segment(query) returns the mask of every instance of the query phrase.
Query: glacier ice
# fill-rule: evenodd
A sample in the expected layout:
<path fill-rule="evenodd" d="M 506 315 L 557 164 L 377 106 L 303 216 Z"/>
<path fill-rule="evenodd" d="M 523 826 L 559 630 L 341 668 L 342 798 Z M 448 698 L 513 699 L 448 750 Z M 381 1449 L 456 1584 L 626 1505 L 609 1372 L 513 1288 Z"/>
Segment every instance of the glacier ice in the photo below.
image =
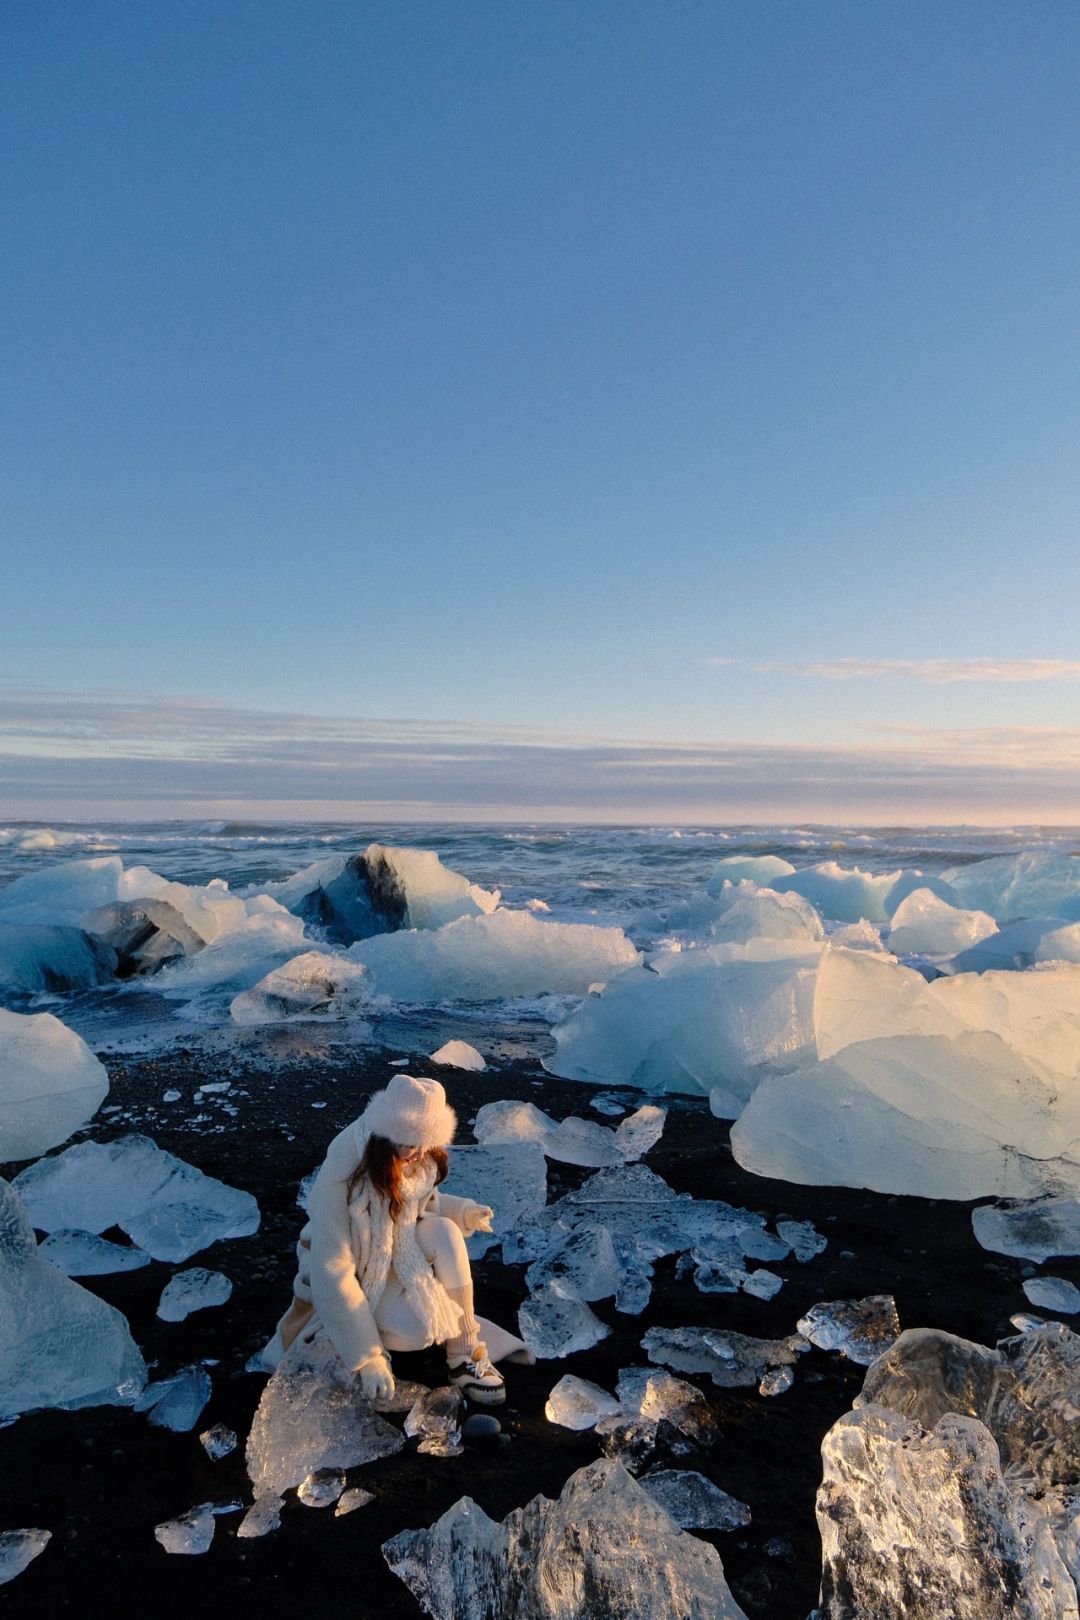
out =
<path fill-rule="evenodd" d="M 499 891 L 486 891 L 445 866 L 434 851 L 372 844 L 360 855 L 326 857 L 281 882 L 264 885 L 264 891 L 338 943 L 348 945 L 373 936 L 402 929 L 436 929 L 459 918 L 490 914 L 499 905 Z"/>
<path fill-rule="evenodd" d="M 557 1278 L 574 1289 L 581 1299 L 591 1302 L 615 1296 L 622 1284 L 623 1269 L 608 1227 L 583 1225 L 560 1237 L 543 1257 L 533 1262 L 526 1272 L 526 1285 L 534 1293 L 553 1278 Z"/>
<path fill-rule="evenodd" d="M 797 1324 L 797 1331 L 819 1349 L 841 1351 L 848 1359 L 867 1366 L 892 1345 L 901 1333 L 894 1298 L 890 1295 L 874 1295 L 855 1300 L 832 1301 L 815 1304 Z"/>
<path fill-rule="evenodd" d="M 146 1368 L 122 1314 L 61 1273 L 39 1255 L 29 1219 L 14 1189 L 0 1180 L 0 1419 L 47 1406 L 74 1409 L 98 1404 L 130 1405 L 146 1382 Z"/>
<path fill-rule="evenodd" d="M 620 928 L 543 921 L 524 911 L 499 910 L 487 915 L 462 917 L 439 928 L 378 935 L 350 947 L 349 956 L 371 968 L 377 992 L 398 1002 L 423 1003 L 459 1000 L 483 1001 L 511 997 L 532 997 L 547 993 L 584 995 L 592 982 L 612 978 L 639 962 L 639 954 Z"/>
<path fill-rule="evenodd" d="M 577 1431 L 593 1428 L 600 1418 L 619 1412 L 620 1406 L 616 1398 L 596 1384 L 572 1374 L 566 1374 L 553 1386 L 545 1405 L 545 1415 L 550 1422 Z"/>
<path fill-rule="evenodd" d="M 823 942 L 765 939 L 743 945 L 718 944 L 654 957 L 647 966 L 632 967 L 611 981 L 601 994 L 589 997 L 553 1030 L 558 1052 L 543 1062 L 548 1071 L 565 1078 L 608 1084 L 630 1084 L 653 1093 L 672 1091 L 709 1093 L 716 1086 L 736 1100 L 735 1111 L 745 1101 L 761 1073 L 771 1066 L 790 1067 L 811 1055 L 813 989 Z"/>
<path fill-rule="evenodd" d="M 42 1553 L 52 1537 L 52 1532 L 42 1529 L 32 1528 L 0 1532 L 0 1584 L 6 1584 L 24 1571 L 33 1560 Z"/>
<path fill-rule="evenodd" d="M 529 1295 L 519 1308 L 519 1330 L 522 1339 L 539 1359 L 556 1359 L 591 1347 L 609 1335 L 610 1329 L 597 1318 L 573 1286 L 553 1276 Z"/>
<path fill-rule="evenodd" d="M 209 1374 L 200 1365 L 188 1365 L 174 1375 L 147 1385 L 135 1402 L 135 1411 L 149 1412 L 149 1422 L 154 1426 L 168 1429 L 173 1432 L 187 1432 L 194 1428 L 211 1396 L 212 1386 Z"/>
<path fill-rule="evenodd" d="M 955 890 L 940 878 L 925 873 L 920 869 L 904 869 L 885 897 L 884 906 L 887 918 L 892 919 L 904 900 L 916 890 L 925 890 L 941 901 L 957 909 L 963 909 L 964 904 Z"/>
<path fill-rule="evenodd" d="M 828 1240 L 816 1231 L 813 1223 L 790 1220 L 779 1220 L 776 1224 L 776 1229 L 779 1236 L 788 1245 L 796 1260 L 801 1263 L 806 1263 L 824 1251 L 828 1245 Z"/>
<path fill-rule="evenodd" d="M 115 953 L 117 977 L 125 978 L 152 973 L 168 961 L 195 953 L 203 948 L 205 941 L 201 934 L 189 925 L 180 911 L 166 900 L 148 897 L 141 900 L 118 901 L 83 914 L 83 926 Z"/>
<path fill-rule="evenodd" d="M 989 912 L 1001 923 L 1034 916 L 1056 915 L 1070 921 L 1080 920 L 1080 861 L 1074 856 L 1048 850 L 1034 850 L 993 857 L 949 869 L 942 875 L 958 895 L 961 904 Z"/>
<path fill-rule="evenodd" d="M 341 1496 L 346 1484 L 346 1477 L 343 1471 L 331 1468 L 323 1468 L 312 1473 L 299 1484 L 296 1493 L 298 1501 L 311 1508 L 322 1508 L 336 1504 Z"/>
<path fill-rule="evenodd" d="M 124 873 L 122 859 L 114 855 L 61 862 L 21 876 L 0 890 L 0 914 L 4 921 L 79 926 L 84 912 L 120 900 Z"/>
<path fill-rule="evenodd" d="M 469 1072 L 485 1072 L 487 1067 L 484 1058 L 478 1050 L 465 1041 L 458 1039 L 451 1039 L 430 1055 L 430 1060 L 435 1063 Z"/>
<path fill-rule="evenodd" d="M 1038 1199 L 982 1205 L 972 1211 L 972 1224 L 977 1241 L 987 1250 L 1039 1262 L 1058 1255 L 1080 1255 L 1080 1198 L 1064 1196 L 1049 1196 Z"/>
<path fill-rule="evenodd" d="M 179 1322 L 195 1311 L 225 1303 L 232 1295 L 232 1282 L 222 1273 L 196 1267 L 175 1274 L 163 1290 L 156 1313 L 160 1319 L 171 1322 Z"/>
<path fill-rule="evenodd" d="M 544 1209 L 547 1196 L 547 1164 L 542 1148 L 535 1142 L 518 1142 L 504 1144 L 454 1147 L 452 1151 L 452 1178 L 447 1190 L 493 1208 L 492 1233 L 472 1233 L 468 1239 L 469 1254 L 479 1257 L 512 1233 L 517 1226 L 534 1218 Z"/>
<path fill-rule="evenodd" d="M 1037 917 L 1017 921 L 990 934 L 957 952 L 948 965 L 950 972 L 961 974 L 980 974 L 994 971 L 1021 972 L 1039 961 L 1070 958 L 1074 955 L 1075 925 L 1065 924 L 1057 917 Z"/>
<path fill-rule="evenodd" d="M 132 1133 L 107 1144 L 81 1143 L 23 1170 L 13 1182 L 35 1227 L 48 1232 L 69 1227 L 99 1234 L 115 1224 L 155 1259 L 178 1263 L 217 1240 L 251 1235 L 259 1226 L 259 1211 L 254 1197 L 210 1177 L 160 1148 L 148 1137 Z"/>
<path fill-rule="evenodd" d="M 898 954 L 952 955 L 996 933 L 996 922 L 985 912 L 957 909 L 939 898 L 929 889 L 921 888 L 909 894 L 894 911 L 889 936 L 889 949 Z"/>
<path fill-rule="evenodd" d="M 712 1546 L 680 1530 L 674 1521 L 617 1462 L 604 1459 L 578 1471 L 568 1481 L 556 1503 L 539 1495 L 497 1524 L 469 1497 L 462 1498 L 429 1529 L 402 1532 L 383 1545 L 385 1560 L 433 1620 L 550 1620 L 584 1620 L 601 1613 L 609 1620 L 746 1620 L 728 1587 L 719 1555 Z"/>
<path fill-rule="evenodd" d="M 879 923 L 887 921 L 886 902 L 902 874 L 898 871 L 884 874 L 873 874 L 857 868 L 845 869 L 833 860 L 801 869 L 791 874 L 776 876 L 769 885 L 779 893 L 795 893 L 806 899 L 823 915 L 840 922 L 853 923 L 864 919 Z"/>
<path fill-rule="evenodd" d="M 256 1497 L 279 1497 L 321 1468 L 348 1469 L 398 1452 L 405 1445 L 401 1433 L 378 1415 L 360 1393 L 356 1377 L 347 1371 L 321 1328 L 297 1338 L 286 1352 L 262 1394 L 247 1442 L 246 1463 Z"/>
<path fill-rule="evenodd" d="M 456 1387 L 448 1385 L 427 1390 L 410 1409 L 403 1424 L 406 1436 L 419 1439 L 418 1452 L 444 1458 L 460 1455 L 463 1449 L 461 1427 L 465 1406 L 464 1397 Z"/>
<path fill-rule="evenodd" d="M 1064 1314 L 1075 1314 L 1080 1308 L 1080 1289 L 1066 1279 L 1048 1275 L 1023 1280 L 1023 1290 L 1030 1303 L 1042 1309 L 1055 1311 Z"/>
<path fill-rule="evenodd" d="M 242 1539 L 258 1538 L 277 1530 L 280 1526 L 282 1508 L 283 1504 L 280 1496 L 272 1493 L 265 1493 L 257 1496 L 237 1529 L 237 1536 Z"/>
<path fill-rule="evenodd" d="M 768 888 L 758 888 L 748 883 L 741 883 L 716 897 L 721 906 L 710 928 L 710 937 L 717 942 L 744 944 L 754 939 L 767 938 L 782 940 L 820 940 L 824 938 L 824 929 L 819 916 L 810 903 L 797 893 L 779 893 Z"/>
<path fill-rule="evenodd" d="M 792 1365 L 799 1351 L 789 1340 L 764 1340 L 727 1330 L 709 1328 L 687 1327 L 674 1329 L 656 1328 L 648 1330 L 642 1340 L 642 1346 L 651 1361 L 685 1372 L 707 1374 L 717 1386 L 725 1388 L 758 1385 L 767 1370 L 777 1366 Z"/>
<path fill-rule="evenodd" d="M 140 1268 L 150 1263 L 150 1256 L 140 1248 L 117 1244 L 85 1231 L 60 1229 L 52 1232 L 39 1245 L 38 1254 L 67 1276 L 90 1275 L 101 1275 Z"/>
<path fill-rule="evenodd" d="M 117 963 L 116 953 L 86 930 L 75 927 L 0 922 L 0 989 L 29 994 L 64 992 L 94 987 L 109 982 L 114 976 Z"/>
<path fill-rule="evenodd" d="M 0 1161 L 14 1161 L 36 1157 L 65 1140 L 92 1116 L 107 1095 L 109 1083 L 105 1068 L 82 1039 L 53 1015 L 45 1013 L 25 1015 L 0 1008 L 0 1072 L 4 1077 L 3 1095 L 0 1099 Z"/>
<path fill-rule="evenodd" d="M 202 1504 L 171 1520 L 160 1523 L 154 1529 L 155 1538 L 168 1554 L 200 1555 L 209 1551 L 216 1527 L 216 1520 L 212 1505 Z"/>
<path fill-rule="evenodd" d="M 218 1423 L 199 1434 L 199 1440 L 211 1460 L 220 1460 L 234 1451 L 238 1443 L 237 1434 L 225 1425 Z"/>
<path fill-rule="evenodd" d="M 728 1531 L 747 1526 L 751 1521 L 751 1512 L 748 1506 L 727 1493 L 699 1472 L 657 1468 L 640 1477 L 638 1482 L 651 1498 L 661 1506 L 682 1529 Z"/>
<path fill-rule="evenodd" d="M 166 963 L 155 978 L 155 987 L 164 995 L 179 998 L 233 984 L 239 989 L 248 989 L 309 946 L 302 921 L 268 897 L 257 896 L 249 902 L 247 914 L 236 925 L 217 935 L 196 954 Z"/>
<path fill-rule="evenodd" d="M 773 879 L 793 874 L 796 869 L 791 863 L 780 857 L 772 855 L 758 856 L 731 856 L 720 859 L 706 885 L 709 894 L 719 894 L 725 885 L 748 881 L 763 886 L 772 886 Z"/>
<path fill-rule="evenodd" d="M 667 1424 L 685 1438 L 707 1447 L 715 1441 L 718 1426 L 704 1395 L 693 1384 L 652 1366 L 624 1368 L 618 1376 L 616 1393 L 622 1413 L 656 1425 Z"/>
<path fill-rule="evenodd" d="M 352 1487 L 343 1491 L 335 1507 L 335 1517 L 345 1516 L 367 1505 L 375 1499 L 375 1494 L 361 1487 Z"/>
<path fill-rule="evenodd" d="M 636 1161 L 656 1145 L 662 1136 L 668 1112 L 662 1107 L 646 1104 L 624 1118 L 615 1129 L 615 1142 L 620 1153 L 627 1162 Z"/>
<path fill-rule="evenodd" d="M 542 1145 L 558 1123 L 532 1103 L 509 1100 L 501 1100 L 482 1105 L 474 1121 L 474 1133 L 479 1144 L 487 1145 L 530 1142 Z"/>
<path fill-rule="evenodd" d="M 230 1004 L 230 1015 L 234 1022 L 247 1026 L 322 1015 L 343 1016 L 370 1000 L 372 979 L 363 965 L 320 951 L 305 951 L 275 968 L 250 989 L 239 993 Z"/>

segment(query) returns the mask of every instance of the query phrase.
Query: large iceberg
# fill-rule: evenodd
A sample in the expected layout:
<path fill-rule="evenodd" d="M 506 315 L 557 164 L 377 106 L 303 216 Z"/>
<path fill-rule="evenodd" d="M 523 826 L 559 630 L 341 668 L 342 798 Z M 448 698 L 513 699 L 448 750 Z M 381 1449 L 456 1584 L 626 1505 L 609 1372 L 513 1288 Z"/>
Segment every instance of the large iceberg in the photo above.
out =
<path fill-rule="evenodd" d="M 35 1163 L 20 1173 L 14 1183 L 36 1228 L 49 1232 L 68 1228 L 98 1234 L 116 1224 L 137 1244 L 155 1259 L 179 1263 L 217 1240 L 251 1235 L 259 1228 L 259 1208 L 251 1194 L 230 1187 L 161 1149 L 148 1137 L 132 1133 L 107 1144 L 83 1143 Z"/>
<path fill-rule="evenodd" d="M 122 1314 L 65 1276 L 39 1255 L 29 1218 L 13 1188 L 0 1179 L 0 1419 L 43 1407 L 77 1408 L 102 1404 L 131 1404 L 146 1382 L 146 1368 Z"/>
<path fill-rule="evenodd" d="M 431 1528 L 403 1532 L 383 1545 L 384 1557 L 432 1620 L 583 1620 L 602 1615 L 609 1620 L 746 1620 L 727 1585 L 720 1556 L 713 1547 L 686 1533 L 619 1463 L 604 1459 L 572 1474 L 556 1503 L 539 1495 L 498 1524 L 467 1496 L 455 1504 Z"/>
<path fill-rule="evenodd" d="M 94 987 L 112 980 L 117 966 L 117 955 L 106 943 L 79 927 L 8 923 L 0 920 L 0 989 L 21 994 L 57 993 Z"/>
<path fill-rule="evenodd" d="M 83 1040 L 51 1014 L 21 1015 L 0 1008 L 0 1074 L 4 1078 L 0 1102 L 0 1161 L 8 1162 L 36 1157 L 62 1142 L 91 1117 L 107 1095 L 109 1084 L 107 1072 Z"/>
<path fill-rule="evenodd" d="M 377 992 L 399 1002 L 478 1001 L 556 993 L 584 995 L 591 983 L 621 974 L 639 961 L 639 955 L 620 928 L 543 921 L 524 911 L 497 910 L 489 915 L 462 917 L 439 928 L 378 935 L 350 947 L 349 956 L 371 969 Z"/>

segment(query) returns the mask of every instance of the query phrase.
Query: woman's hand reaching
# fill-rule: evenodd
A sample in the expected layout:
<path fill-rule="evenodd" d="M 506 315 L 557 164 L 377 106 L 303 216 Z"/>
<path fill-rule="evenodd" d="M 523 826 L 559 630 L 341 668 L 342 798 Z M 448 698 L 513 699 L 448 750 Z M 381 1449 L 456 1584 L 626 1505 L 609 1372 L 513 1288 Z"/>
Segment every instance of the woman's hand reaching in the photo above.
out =
<path fill-rule="evenodd" d="M 372 1402 L 389 1400 L 393 1396 L 395 1389 L 395 1380 L 388 1361 L 385 1356 L 380 1356 L 360 1368 L 359 1375 L 362 1392 L 367 1399 Z"/>
<path fill-rule="evenodd" d="M 475 1232 L 482 1232 L 491 1233 L 494 1212 L 491 1207 L 474 1202 L 469 1202 L 463 1212 L 462 1218 L 465 1234 L 470 1235 Z"/>

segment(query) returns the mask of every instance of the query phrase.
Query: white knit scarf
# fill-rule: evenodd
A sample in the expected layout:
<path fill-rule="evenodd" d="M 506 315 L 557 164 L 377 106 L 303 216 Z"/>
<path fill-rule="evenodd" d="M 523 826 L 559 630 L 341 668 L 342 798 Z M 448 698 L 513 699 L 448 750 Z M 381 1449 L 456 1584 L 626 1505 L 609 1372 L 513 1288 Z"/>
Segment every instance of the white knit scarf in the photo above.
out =
<path fill-rule="evenodd" d="M 402 1204 L 396 1220 L 391 1217 L 388 1201 L 379 1194 L 366 1176 L 360 1180 L 348 1204 L 357 1255 L 357 1276 L 373 1312 L 383 1295 L 391 1267 L 424 1325 L 432 1343 L 440 1343 L 457 1334 L 463 1313 L 436 1277 L 416 1238 L 416 1225 L 420 1210 L 436 1185 L 437 1166 L 426 1155 L 414 1166 L 407 1166 L 402 1177 Z"/>

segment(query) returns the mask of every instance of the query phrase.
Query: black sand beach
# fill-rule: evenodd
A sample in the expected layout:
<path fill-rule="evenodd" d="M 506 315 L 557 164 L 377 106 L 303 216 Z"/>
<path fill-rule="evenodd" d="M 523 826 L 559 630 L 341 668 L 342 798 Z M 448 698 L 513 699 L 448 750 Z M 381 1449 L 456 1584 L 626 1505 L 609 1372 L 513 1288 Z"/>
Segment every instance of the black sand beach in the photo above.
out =
<path fill-rule="evenodd" d="M 113 1083 L 108 1103 L 123 1111 L 90 1127 L 95 1141 L 143 1128 L 163 1148 L 257 1197 L 263 1218 L 257 1235 L 205 1249 L 190 1262 L 226 1272 L 235 1287 L 230 1301 L 173 1325 L 156 1319 L 156 1302 L 174 1267 L 153 1263 L 140 1271 L 79 1280 L 125 1313 L 155 1378 L 210 1357 L 214 1392 L 196 1430 L 221 1422 L 236 1430 L 242 1443 L 230 1457 L 212 1463 L 193 1433 L 172 1435 L 128 1409 L 106 1407 L 26 1415 L 0 1433 L 0 1530 L 35 1526 L 53 1531 L 51 1545 L 4 1592 L 5 1612 L 16 1620 L 62 1611 L 107 1613 L 116 1620 L 210 1612 L 221 1620 L 258 1610 L 299 1620 L 335 1612 L 413 1618 L 422 1611 L 381 1558 L 380 1544 L 402 1529 L 428 1525 L 465 1493 L 497 1519 L 538 1492 L 555 1498 L 569 1475 L 600 1454 L 597 1437 L 556 1427 L 543 1416 L 548 1391 L 567 1370 L 613 1390 L 619 1369 L 645 1361 L 640 1338 L 648 1326 L 717 1325 L 764 1337 L 782 1337 L 814 1302 L 892 1292 L 903 1327 L 934 1326 L 990 1344 L 1011 1332 L 1009 1316 L 1027 1307 L 1021 1288 L 1023 1263 L 983 1252 L 972 1237 L 969 1205 L 764 1181 L 741 1172 L 730 1154 L 727 1125 L 711 1117 L 705 1100 L 671 1099 L 665 1135 L 644 1161 L 680 1191 L 815 1223 L 829 1243 L 810 1263 L 770 1262 L 786 1283 L 774 1300 L 699 1293 L 690 1278 L 675 1279 L 675 1259 L 659 1262 L 652 1300 L 640 1318 L 618 1314 L 609 1301 L 594 1307 L 612 1335 L 587 1353 L 507 1371 L 506 1444 L 476 1444 L 449 1461 L 406 1451 L 349 1474 L 376 1494 L 372 1504 L 344 1518 L 288 1500 L 279 1531 L 260 1540 L 237 1540 L 238 1513 L 220 1519 L 212 1548 L 204 1557 L 168 1556 L 154 1539 L 153 1526 L 204 1501 L 251 1501 L 242 1447 L 266 1377 L 243 1370 L 288 1301 L 298 1228 L 297 1183 L 320 1159 L 326 1143 L 386 1080 L 388 1052 L 330 1050 L 318 1059 L 297 1057 L 273 1069 L 183 1048 L 166 1058 L 116 1060 L 103 1053 Z M 720 1437 L 709 1453 L 677 1462 L 700 1470 L 753 1509 L 749 1529 L 712 1536 L 737 1599 L 755 1620 L 803 1620 L 816 1602 L 820 1559 L 814 1508 L 821 1438 L 860 1390 L 864 1371 L 834 1353 L 814 1351 L 800 1358 L 793 1389 L 771 1400 L 752 1389 L 720 1390 L 696 1376 L 717 1417 Z M 556 1116 L 591 1113 L 592 1088 L 554 1079 L 520 1056 L 481 1076 L 440 1071 L 469 1141 L 468 1122 L 482 1103 L 503 1098 L 526 1099 Z M 480 1309 L 512 1326 L 524 1292 L 523 1269 L 488 1259 L 476 1265 Z M 185 1127 L 199 1082 L 225 1079 L 242 1093 L 235 1118 L 207 1100 L 203 1126 Z M 398 1375 L 441 1382 L 437 1353 L 395 1357 Z M 549 1198 L 581 1183 L 592 1171 L 550 1163 Z M 1080 1261 L 1054 1261 L 1053 1270 L 1080 1283 Z M 183 1094 L 171 1111 L 159 1103 L 169 1087 Z M 622 1093 L 631 1109 L 643 1099 Z"/>

